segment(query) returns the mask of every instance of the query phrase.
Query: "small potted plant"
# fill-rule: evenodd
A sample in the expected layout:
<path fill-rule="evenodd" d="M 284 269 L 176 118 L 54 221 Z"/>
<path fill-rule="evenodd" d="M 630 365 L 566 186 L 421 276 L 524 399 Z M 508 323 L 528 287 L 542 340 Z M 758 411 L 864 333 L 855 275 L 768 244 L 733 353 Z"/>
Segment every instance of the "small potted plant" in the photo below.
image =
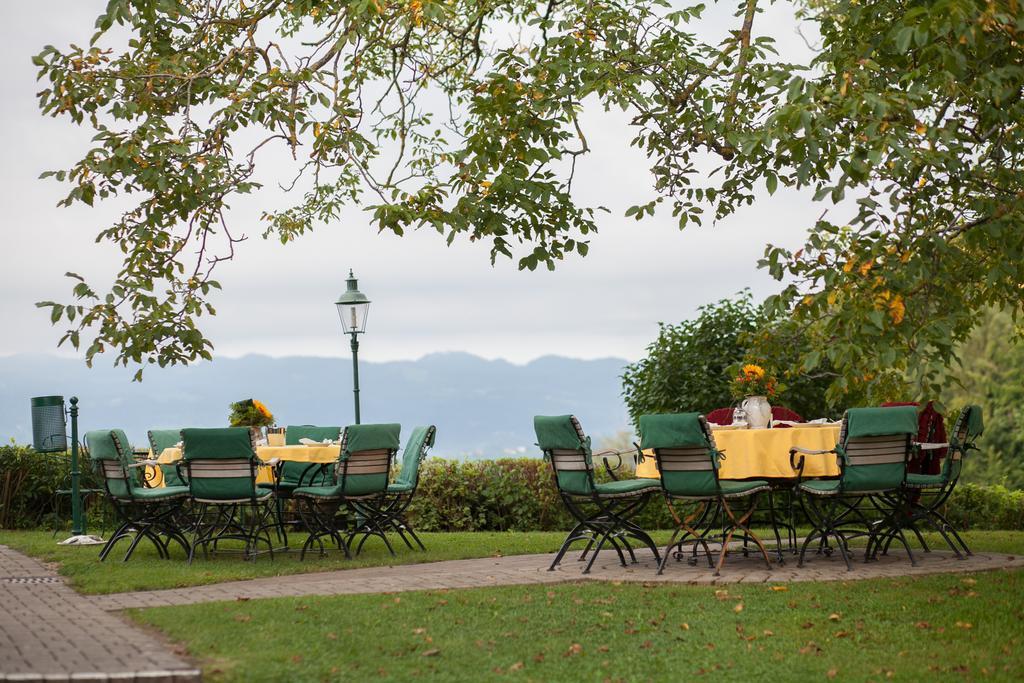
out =
<path fill-rule="evenodd" d="M 779 392 L 781 388 L 773 374 L 767 371 L 760 365 L 753 363 L 746 363 L 734 375 L 731 382 L 731 392 L 734 398 L 741 401 L 741 406 L 746 413 L 748 425 L 754 429 L 768 428 L 772 415 L 770 402 Z"/>

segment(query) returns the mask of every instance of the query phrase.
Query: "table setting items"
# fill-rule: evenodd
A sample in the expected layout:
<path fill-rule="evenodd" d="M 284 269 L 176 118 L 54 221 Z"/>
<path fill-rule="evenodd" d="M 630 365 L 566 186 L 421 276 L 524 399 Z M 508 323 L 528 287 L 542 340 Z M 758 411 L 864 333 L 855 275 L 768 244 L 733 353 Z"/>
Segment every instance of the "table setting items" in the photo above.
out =
<path fill-rule="evenodd" d="M 339 441 L 333 441 L 329 439 L 324 439 L 320 441 L 309 438 L 301 438 L 297 441 L 302 445 L 309 447 L 320 447 L 338 445 Z"/>
<path fill-rule="evenodd" d="M 747 363 L 739 368 L 732 381 L 731 388 L 733 397 L 740 401 L 733 414 L 733 424 L 745 424 L 752 429 L 765 429 L 770 427 L 772 419 L 772 409 L 769 400 L 778 394 L 781 388 L 773 374 L 760 365 L 753 363 Z"/>

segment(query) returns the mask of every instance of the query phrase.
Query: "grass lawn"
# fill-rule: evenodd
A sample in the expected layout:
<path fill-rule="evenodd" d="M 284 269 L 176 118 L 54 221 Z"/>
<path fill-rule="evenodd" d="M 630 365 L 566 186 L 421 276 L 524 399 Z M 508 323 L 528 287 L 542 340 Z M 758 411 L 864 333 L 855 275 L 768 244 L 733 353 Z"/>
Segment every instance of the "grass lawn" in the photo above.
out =
<path fill-rule="evenodd" d="M 171 560 L 161 560 L 150 544 L 143 542 L 127 563 L 121 562 L 117 549 L 103 564 L 98 561 L 99 546 L 75 547 L 59 546 L 48 531 L 5 531 L 0 534 L 0 542 L 46 562 L 57 563 L 59 571 L 78 592 L 93 594 L 193 586 L 225 581 L 372 566 L 380 566 L 506 555 L 555 552 L 564 538 L 564 532 L 508 532 L 420 533 L 428 550 L 424 552 L 409 550 L 396 539 L 396 557 L 390 556 L 379 541 L 369 540 L 361 556 L 347 561 L 340 553 L 334 552 L 322 559 L 313 554 L 300 562 L 298 552 L 276 553 L 273 560 L 264 555 L 253 562 L 245 561 L 236 555 L 219 555 L 206 560 L 199 558 L 189 567 L 181 549 L 173 547 Z M 1024 553 L 1024 532 L 971 532 L 964 535 L 971 548 L 1006 553 Z M 305 536 L 294 534 L 289 536 L 292 547 L 300 547 Z M 658 543 L 667 543 L 668 531 L 651 533 Z M 931 534 L 928 539 L 933 548 L 941 549 L 945 547 L 937 536 Z M 771 534 L 762 531 L 762 539 Z M 126 541 L 118 547 L 127 548 Z"/>
<path fill-rule="evenodd" d="M 183 643 L 187 653 L 197 659 L 209 681 L 343 680 L 428 678 L 442 681 L 519 680 L 550 681 L 653 680 L 683 679 L 704 674 L 732 680 L 923 680 L 993 679 L 1018 680 L 1024 668 L 1024 571 L 827 583 L 732 585 L 726 587 L 588 583 L 313 598 L 293 598 L 183 606 L 132 611 L 129 616 Z"/>

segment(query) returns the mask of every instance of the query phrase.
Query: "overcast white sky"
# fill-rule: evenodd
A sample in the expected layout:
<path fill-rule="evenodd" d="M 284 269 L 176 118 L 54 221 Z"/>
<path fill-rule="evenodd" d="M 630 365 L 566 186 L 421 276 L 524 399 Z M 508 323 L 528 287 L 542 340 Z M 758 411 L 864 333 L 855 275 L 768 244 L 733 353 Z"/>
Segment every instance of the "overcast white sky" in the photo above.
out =
<path fill-rule="evenodd" d="M 414 359 L 430 352 L 460 350 L 522 362 L 548 353 L 579 357 L 619 356 L 635 360 L 656 334 L 658 321 L 676 322 L 691 316 L 697 307 L 750 287 L 758 298 L 774 292 L 779 286 L 755 266 L 767 241 L 797 247 L 821 210 L 806 197 L 782 191 L 721 223 L 679 231 L 668 214 L 638 223 L 621 215 L 630 204 L 651 199 L 645 158 L 627 146 L 630 135 L 617 118 L 601 114 L 590 117 L 588 136 L 595 151 L 579 168 L 575 183 L 582 201 L 607 205 L 587 258 L 568 261 L 555 272 L 518 272 L 510 261 L 489 264 L 487 246 L 458 243 L 449 249 L 436 233 L 414 233 L 401 238 L 377 234 L 357 208 L 337 224 L 327 225 L 287 247 L 260 239 L 255 219 L 266 208 L 259 198 L 236 200 L 233 226 L 251 237 L 240 248 L 237 261 L 219 268 L 218 277 L 225 289 L 213 302 L 220 314 L 204 323 L 219 355 L 348 355 L 333 305 L 350 267 L 373 302 L 361 355 L 368 360 Z M 43 170 L 68 166 L 78 158 L 91 136 L 63 119 L 42 118 L 33 95 L 39 89 L 30 59 L 44 44 L 86 43 L 105 0 L 43 0 L 0 4 L 0 93 L 0 167 L 3 214 L 3 249 L 0 264 L 0 318 L 4 323 L 0 354 L 54 351 L 59 332 L 33 303 L 45 299 L 66 300 L 70 288 L 62 273 L 71 269 L 102 282 L 114 273 L 120 260 L 108 246 L 94 244 L 95 235 L 113 213 L 111 207 L 59 209 L 54 206 L 67 189 L 56 182 L 36 179 Z M 772 31 L 794 58 L 807 50 L 781 8 L 755 22 L 755 34 Z"/>

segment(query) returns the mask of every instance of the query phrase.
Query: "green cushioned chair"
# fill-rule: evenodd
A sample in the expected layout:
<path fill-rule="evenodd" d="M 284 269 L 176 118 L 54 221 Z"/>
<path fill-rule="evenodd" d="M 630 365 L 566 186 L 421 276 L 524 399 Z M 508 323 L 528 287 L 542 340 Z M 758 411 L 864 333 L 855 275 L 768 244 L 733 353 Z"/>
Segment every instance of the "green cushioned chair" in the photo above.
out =
<path fill-rule="evenodd" d="M 619 480 L 602 483 L 596 482 L 590 438 L 585 435 L 578 420 L 572 415 L 556 416 L 535 416 L 534 422 L 537 444 L 552 467 L 555 482 L 563 502 L 577 522 L 563 542 L 549 568 L 555 570 L 572 544 L 579 541 L 586 542 L 580 561 L 585 560 L 589 551 L 594 551 L 583 570 L 584 575 L 589 573 L 599 553 L 607 543 L 615 550 L 622 565 L 626 566 L 626 552 L 635 564 L 636 558 L 629 539 L 638 541 L 650 549 L 659 563 L 660 557 L 657 546 L 648 534 L 631 520 L 644 508 L 652 495 L 658 491 L 657 482 L 645 479 Z"/>
<path fill-rule="evenodd" d="M 261 463 L 256 454 L 252 431 L 246 427 L 204 429 L 182 429 L 183 454 L 182 461 L 195 514 L 190 562 L 194 559 L 195 550 L 202 547 L 204 558 L 211 549 L 215 552 L 221 551 L 220 544 L 226 541 L 237 541 L 243 544 L 242 553 L 246 559 L 253 559 L 263 552 L 267 552 L 273 557 L 273 545 L 269 531 L 280 526 L 272 492 L 257 487 L 256 480 Z M 259 550 L 261 544 L 268 546 L 266 551 Z"/>
<path fill-rule="evenodd" d="M 918 432 L 917 409 L 912 406 L 893 407 L 849 409 L 844 415 L 839 442 L 834 449 L 812 450 L 795 447 L 790 451 L 791 465 L 802 474 L 806 457 L 832 454 L 837 458 L 841 473 L 838 479 L 798 481 L 796 488 L 805 511 L 814 529 L 805 539 L 800 551 L 798 566 L 803 565 L 807 549 L 812 542 L 819 541 L 819 552 L 830 552 L 829 539 L 834 539 L 849 570 L 851 569 L 848 540 L 856 536 L 868 537 L 865 560 L 873 559 L 880 541 L 897 537 L 904 546 L 912 563 L 917 564 L 901 526 L 900 517 L 903 511 L 898 507 L 874 504 L 884 514 L 881 520 L 868 521 L 858 509 L 858 503 L 865 498 L 884 502 L 886 497 L 898 494 L 905 482 L 907 463 L 914 449 L 913 439 Z"/>
<path fill-rule="evenodd" d="M 318 463 L 313 463 L 298 461 L 280 460 L 275 467 L 273 483 L 258 483 L 259 488 L 273 491 L 278 509 L 277 516 L 281 523 L 278 532 L 285 548 L 288 548 L 287 526 L 300 520 L 285 520 L 285 506 L 293 497 L 294 491 L 301 486 L 320 486 L 328 484 L 330 480 L 328 473 L 321 469 Z M 316 441 L 338 441 L 341 434 L 341 428 L 332 426 L 290 425 L 284 428 L 285 446 L 299 446 L 302 439 L 312 439 Z"/>
<path fill-rule="evenodd" d="M 725 457 L 716 447 L 705 418 L 697 413 L 646 415 L 640 417 L 641 449 L 653 449 L 661 475 L 661 489 L 677 526 L 664 553 L 658 569 L 660 575 L 675 547 L 677 560 L 683 557 L 683 543 L 692 543 L 695 563 L 697 546 L 702 548 L 711 567 L 711 552 L 706 540 L 716 515 L 711 511 L 721 511 L 727 519 L 722 534 L 722 544 L 714 574 L 718 576 L 728 553 L 729 545 L 736 531 L 759 547 L 770 570 L 771 566 L 764 544 L 749 528 L 748 522 L 757 507 L 756 502 L 759 494 L 770 491 L 769 482 L 761 480 L 735 481 L 719 479 L 719 461 Z M 746 511 L 737 517 L 732 510 L 732 502 L 750 500 Z M 682 517 L 674 507 L 679 504 L 693 506 L 695 510 Z"/>
<path fill-rule="evenodd" d="M 176 447 L 181 440 L 181 429 L 155 429 L 147 432 L 153 458 L 157 460 L 165 449 Z M 176 464 L 159 464 L 158 466 L 163 476 L 163 481 L 166 486 L 188 486 L 182 477 L 180 471 Z"/>
<path fill-rule="evenodd" d="M 926 552 L 931 551 L 915 525 L 920 521 L 936 530 L 959 558 L 972 553 L 956 529 L 940 511 L 957 485 L 962 469 L 963 459 L 971 450 L 977 450 L 976 442 L 984 430 L 981 406 L 969 405 L 960 411 L 954 424 L 950 441 L 942 444 L 917 444 L 922 450 L 944 450 L 945 454 L 939 474 L 925 474 L 907 473 L 902 499 L 909 510 L 909 516 L 904 523 L 914 531 Z"/>
<path fill-rule="evenodd" d="M 91 462 L 97 473 L 102 477 L 107 495 L 121 523 L 100 551 L 100 560 L 104 560 L 120 540 L 131 539 L 123 560 L 127 561 L 143 538 L 152 542 L 161 558 L 169 559 L 169 545 L 172 540 L 180 544 L 187 554 L 191 547 L 174 520 L 189 495 L 185 487 L 175 486 L 147 489 L 140 474 L 143 468 L 153 463 L 146 461 L 137 463 L 133 461 L 127 438 L 122 430 L 96 430 L 86 433 L 85 440 Z"/>
<path fill-rule="evenodd" d="M 310 439 L 321 442 L 328 440 L 335 442 L 339 440 L 342 429 L 338 426 L 291 425 L 285 427 L 285 445 L 299 445 L 302 439 Z"/>
<path fill-rule="evenodd" d="M 278 496 L 290 497 L 294 490 L 302 486 L 316 486 L 329 484 L 331 478 L 325 472 L 307 462 L 287 461 L 281 461 L 277 466 L 276 484 L 265 484 L 261 486 L 274 487 Z M 285 428 L 285 445 L 292 446 L 300 445 L 302 439 L 310 439 L 322 442 L 326 440 L 334 442 L 340 441 L 341 428 L 336 426 L 290 425 Z"/>
<path fill-rule="evenodd" d="M 410 537 L 422 551 L 425 547 L 406 517 L 405 513 L 412 501 L 418 486 L 420 465 L 434 444 L 436 436 L 436 427 L 431 425 L 414 428 L 404 448 L 400 469 L 396 478 L 388 487 L 381 510 L 382 517 L 380 525 L 394 530 L 411 550 L 414 546 L 410 541 Z"/>
<path fill-rule="evenodd" d="M 400 446 L 400 424 L 367 424 L 347 426 L 344 431 L 338 462 L 318 466 L 319 471 L 331 475 L 327 484 L 302 486 L 294 491 L 293 496 L 301 503 L 300 510 L 310 534 L 302 548 L 301 557 L 316 543 L 322 556 L 327 553 L 322 539 L 329 537 L 350 558 L 351 541 L 358 535 L 362 536 L 355 552 L 360 552 L 368 537 L 380 537 L 393 556 L 394 551 L 386 535 L 387 527 L 382 525 L 384 505 L 392 461 Z M 359 520 L 357 526 L 342 539 L 336 521 L 337 515 L 342 505 L 354 512 Z"/>

